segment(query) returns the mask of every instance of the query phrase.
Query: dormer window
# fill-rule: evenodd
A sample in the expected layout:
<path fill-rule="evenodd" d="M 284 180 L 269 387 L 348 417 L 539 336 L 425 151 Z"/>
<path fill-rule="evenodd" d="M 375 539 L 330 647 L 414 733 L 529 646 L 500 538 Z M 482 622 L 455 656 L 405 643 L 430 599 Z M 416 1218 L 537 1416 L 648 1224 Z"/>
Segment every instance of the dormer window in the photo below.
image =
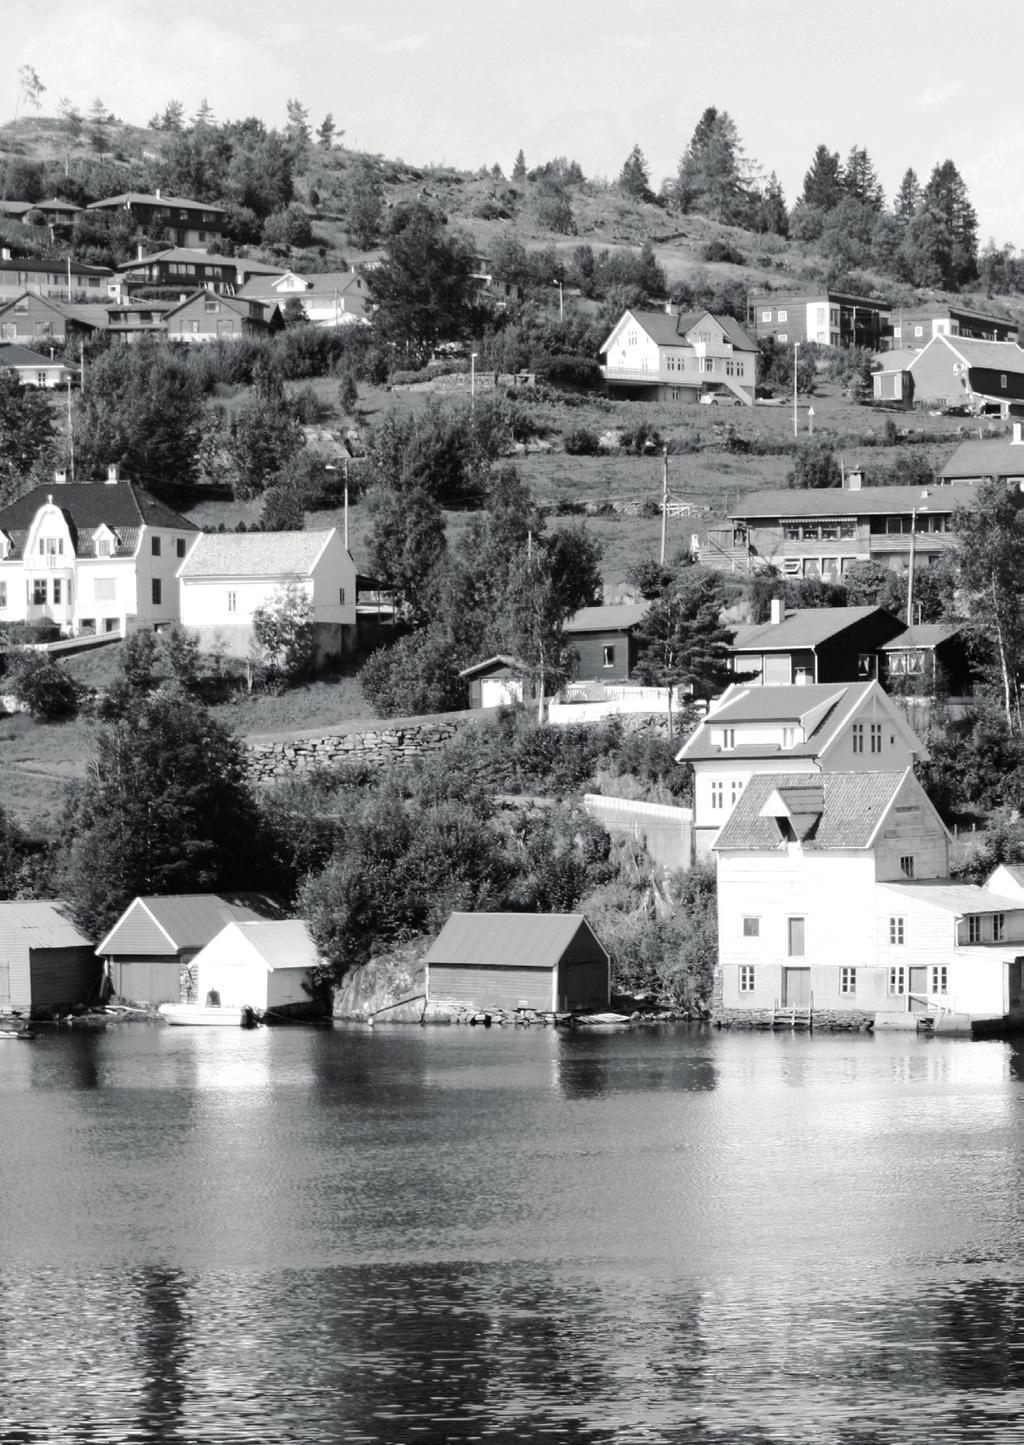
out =
<path fill-rule="evenodd" d="M 722 746 L 723 750 L 731 750 L 735 748 L 736 738 L 735 728 L 727 728 L 722 730 Z"/>
<path fill-rule="evenodd" d="M 782 730 L 782 748 L 789 749 L 795 745 L 796 737 L 796 729 L 792 726 L 785 726 Z"/>

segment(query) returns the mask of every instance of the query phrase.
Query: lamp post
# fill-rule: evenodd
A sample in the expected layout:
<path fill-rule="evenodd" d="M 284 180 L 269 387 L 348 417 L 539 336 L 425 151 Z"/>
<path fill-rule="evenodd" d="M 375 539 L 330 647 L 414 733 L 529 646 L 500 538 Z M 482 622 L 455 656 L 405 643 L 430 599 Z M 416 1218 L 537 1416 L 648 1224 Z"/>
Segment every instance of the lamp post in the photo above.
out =
<path fill-rule="evenodd" d="M 560 321 L 564 321 L 563 282 L 553 278 L 552 285 L 557 286 L 559 293 L 559 317 Z"/>
<path fill-rule="evenodd" d="M 809 434 L 813 434 L 814 414 L 815 416 L 813 405 L 809 407 L 808 414 L 808 430 Z"/>
<path fill-rule="evenodd" d="M 472 352 L 470 357 L 471 367 L 471 403 L 475 403 L 475 365 L 478 355 L 476 352 Z"/>
<path fill-rule="evenodd" d="M 796 439 L 798 435 L 798 412 L 797 407 L 798 385 L 798 355 L 800 343 L 795 341 L 794 346 L 793 379 L 793 434 Z"/>

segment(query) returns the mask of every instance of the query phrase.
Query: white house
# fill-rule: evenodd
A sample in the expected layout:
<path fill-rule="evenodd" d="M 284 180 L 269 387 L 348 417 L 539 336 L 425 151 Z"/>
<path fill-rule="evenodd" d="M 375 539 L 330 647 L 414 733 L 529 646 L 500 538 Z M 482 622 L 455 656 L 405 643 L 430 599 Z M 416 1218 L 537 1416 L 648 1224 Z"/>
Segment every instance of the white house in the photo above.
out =
<path fill-rule="evenodd" d="M 722 1021 L 767 1021 L 775 1008 L 808 1010 L 818 1023 L 915 1023 L 914 1014 L 990 1018 L 1021 1010 L 1024 961 L 1024 901 L 948 879 L 948 832 L 909 767 L 901 771 L 794 773 L 754 776 L 714 844 L 718 877 L 719 964 L 717 1012 Z"/>
<path fill-rule="evenodd" d="M 181 595 L 181 624 L 197 633 L 204 648 L 224 647 L 230 655 L 247 656 L 253 641 L 252 618 L 257 609 L 276 600 L 289 585 L 299 587 L 312 602 L 318 657 L 339 656 L 354 645 L 356 622 L 356 568 L 338 529 L 322 531 L 219 533 L 199 534 L 178 571 Z"/>
<path fill-rule="evenodd" d="M 354 271 L 318 273 L 305 276 L 289 271 L 282 275 L 250 277 L 237 291 L 239 298 L 256 300 L 265 304 L 277 304 L 283 309 L 289 300 L 299 300 L 308 322 L 323 327 L 334 327 L 368 322 L 369 291 L 365 277 Z"/>
<path fill-rule="evenodd" d="M 0 344 L 0 372 L 9 372 L 16 376 L 22 385 L 46 389 L 52 389 L 64 385 L 68 380 L 78 380 L 78 368 L 66 366 L 62 360 L 51 355 L 45 355 L 16 344 Z"/>
<path fill-rule="evenodd" d="M 302 920 L 234 922 L 227 924 L 194 958 L 199 1002 L 208 1002 L 212 993 L 223 1007 L 250 1007 L 260 1010 L 287 1010 L 309 1005 L 312 999 L 310 973 L 321 961 L 306 924 Z"/>
<path fill-rule="evenodd" d="M 107 483 L 65 483 L 60 472 L 52 486 L 39 486 L 0 510 L 0 622 L 51 620 L 66 634 L 158 630 L 176 621 L 179 613 L 177 571 L 198 531 L 194 524 L 129 481 L 119 480 L 116 468 L 110 468 Z"/>
<path fill-rule="evenodd" d="M 734 318 L 698 310 L 681 314 L 671 311 L 626 310 L 601 348 L 602 370 L 610 395 L 665 401 L 696 402 L 754 405 L 758 347 Z"/>
<path fill-rule="evenodd" d="M 770 686 L 732 684 L 714 704 L 677 755 L 677 761 L 690 763 L 694 770 L 694 835 L 697 855 L 706 855 L 719 829 L 726 823 L 750 780 L 759 774 L 817 774 L 824 771 L 901 772 L 927 753 L 897 705 L 875 681 L 852 683 Z"/>

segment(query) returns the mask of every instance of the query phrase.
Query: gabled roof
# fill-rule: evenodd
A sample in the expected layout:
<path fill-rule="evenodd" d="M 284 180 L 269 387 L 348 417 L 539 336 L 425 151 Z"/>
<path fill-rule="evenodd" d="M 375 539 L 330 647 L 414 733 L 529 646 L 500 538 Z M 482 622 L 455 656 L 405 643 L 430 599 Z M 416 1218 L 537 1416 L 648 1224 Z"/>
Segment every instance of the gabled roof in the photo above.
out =
<path fill-rule="evenodd" d="M 844 632 L 847 628 L 872 616 L 900 627 L 898 620 L 881 608 L 873 606 L 787 609 L 783 621 L 774 624 L 769 622 L 737 626 L 730 651 L 737 652 L 783 650 L 787 651 L 797 648 L 813 648 Z"/>
<path fill-rule="evenodd" d="M 881 651 L 896 651 L 914 648 L 919 649 L 931 649 L 939 646 L 960 633 L 961 629 L 959 625 L 949 623 L 921 624 L 904 628 L 902 632 L 880 646 Z"/>
<path fill-rule="evenodd" d="M 941 477 L 953 480 L 961 478 L 1024 476 L 1024 443 L 1014 443 L 1011 437 L 995 437 L 962 441 L 941 467 Z"/>
<path fill-rule="evenodd" d="M 1001 867 L 1019 884 L 1024 886 L 1024 864 L 1018 863 L 1002 862 L 989 876 L 987 882 L 990 882 L 996 871 Z"/>
<path fill-rule="evenodd" d="M 966 483 L 951 483 L 946 485 L 811 489 L 780 489 L 759 491 L 740 498 L 729 512 L 730 519 L 791 519 L 795 520 L 849 518 L 908 513 L 912 510 L 951 513 L 959 506 L 973 506 L 977 499 L 977 489 Z"/>
<path fill-rule="evenodd" d="M 124 272 L 159 261 L 179 261 L 183 263 L 222 267 L 233 271 L 237 269 L 235 258 L 209 253 L 192 248 L 170 247 L 120 264 L 116 268 L 118 272 Z"/>
<path fill-rule="evenodd" d="M 234 921 L 258 921 L 281 916 L 281 908 L 263 895 L 249 894 L 226 896 L 210 894 L 140 896 L 133 900 L 96 949 L 97 955 L 117 954 L 125 944 L 132 953 L 144 952 L 153 956 L 173 956 L 183 949 L 201 949 L 228 924 Z"/>
<path fill-rule="evenodd" d="M 91 941 L 71 920 L 66 911 L 67 906 L 64 902 L 31 900 L 0 901 L 0 914 L 4 931 L 15 931 L 23 937 L 29 948 L 61 948 L 91 946 Z"/>
<path fill-rule="evenodd" d="M 991 341 L 941 334 L 932 339 L 916 356 L 907 369 L 912 373 L 932 348 L 946 348 L 959 360 L 971 368 L 980 368 L 1024 374 L 1024 350 L 1013 341 Z"/>
<path fill-rule="evenodd" d="M 566 634 L 573 635 L 590 632 L 626 631 L 640 624 L 650 607 L 650 601 L 637 604 L 619 604 L 592 606 L 580 609 L 568 619 L 563 629 Z"/>
<path fill-rule="evenodd" d="M 460 964 L 482 966 L 511 966 L 554 968 L 582 927 L 598 942 L 583 914 L 476 913 L 456 912 L 451 915 L 425 957 L 426 964 Z"/>
<path fill-rule="evenodd" d="M 176 574 L 182 579 L 261 578 L 293 578 L 310 576 L 336 529 L 321 531 L 221 533 L 201 533 Z M 0 527 L 4 514 L 0 511 Z"/>
<path fill-rule="evenodd" d="M 782 846 L 784 840 L 773 815 L 766 815 L 764 810 L 777 792 L 795 817 L 814 817 L 816 825 L 801 836 L 802 847 L 812 851 L 868 848 L 906 779 L 914 779 L 908 769 L 904 772 L 793 774 L 762 774 L 752 777 L 712 846 L 715 851 L 738 850 L 771 850 Z"/>
<path fill-rule="evenodd" d="M 311 937 L 307 923 L 301 920 L 287 920 L 273 921 L 257 920 L 244 922 L 240 921 L 229 923 L 221 932 L 230 934 L 241 943 L 248 946 L 265 964 L 269 973 L 278 969 L 295 968 L 311 969 L 321 963 L 321 957 Z"/>
<path fill-rule="evenodd" d="M 42 355 L 27 348 L 13 343 L 0 343 L 0 367 L 43 369 L 65 369 L 65 363 L 59 358 Z"/>
<path fill-rule="evenodd" d="M 502 666 L 517 672 L 528 672 L 529 668 L 520 660 L 507 655 L 495 655 L 487 659 L 464 669 L 459 672 L 459 676 L 465 678 L 471 678 L 489 671 L 493 671 Z"/>
<path fill-rule="evenodd" d="M 911 881 L 900 883 L 880 883 L 880 887 L 908 901 L 923 903 L 953 914 L 979 914 L 1021 911 L 1024 907 L 1024 902 L 992 893 L 986 888 L 949 879 Z"/>
<path fill-rule="evenodd" d="M 661 310 L 629 309 L 616 323 L 602 349 L 606 348 L 611 339 L 627 318 L 631 318 L 660 346 L 688 346 L 687 335 L 706 315 L 722 327 L 727 339 L 736 350 L 757 351 L 757 346 L 734 318 L 726 315 L 716 315 L 704 309 L 680 314 L 674 314 Z"/>
<path fill-rule="evenodd" d="M 215 204 L 202 202 L 187 198 L 131 191 L 90 203 L 88 209 L 99 209 L 136 204 L 183 209 L 189 209 L 221 215 L 225 214 L 223 208 Z"/>
<path fill-rule="evenodd" d="M 174 314 L 188 308 L 200 300 L 214 300 L 221 309 L 232 313 L 243 319 L 263 323 L 269 322 L 272 318 L 275 308 L 259 301 L 228 296 L 205 288 L 200 288 L 171 307 L 164 318 L 169 320 Z"/>
<path fill-rule="evenodd" d="M 197 532 L 196 525 L 130 481 L 122 480 L 112 483 L 73 483 L 40 485 L 0 510 L 0 528 L 8 532 L 27 531 L 39 510 L 51 500 L 64 514 L 73 528 L 80 532 L 94 529 L 104 524 L 115 530 L 147 526 Z"/>

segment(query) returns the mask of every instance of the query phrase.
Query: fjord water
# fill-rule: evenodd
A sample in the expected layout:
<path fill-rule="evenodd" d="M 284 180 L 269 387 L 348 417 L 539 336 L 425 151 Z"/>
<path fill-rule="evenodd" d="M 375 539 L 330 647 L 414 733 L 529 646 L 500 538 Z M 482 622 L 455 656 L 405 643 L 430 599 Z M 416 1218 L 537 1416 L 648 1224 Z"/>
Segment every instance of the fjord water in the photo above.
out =
<path fill-rule="evenodd" d="M 585 1442 L 986 1442 L 1024 1439 L 1024 1291 L 1021 1262 L 1024 1055 L 1014 1044 L 885 1036 L 730 1035 L 680 1027 L 601 1038 L 479 1029 L 189 1030 L 131 1027 L 100 1035 L 66 1033 L 0 1047 L 0 1439 L 6 1445 L 109 1442 L 560 1441 Z"/>

